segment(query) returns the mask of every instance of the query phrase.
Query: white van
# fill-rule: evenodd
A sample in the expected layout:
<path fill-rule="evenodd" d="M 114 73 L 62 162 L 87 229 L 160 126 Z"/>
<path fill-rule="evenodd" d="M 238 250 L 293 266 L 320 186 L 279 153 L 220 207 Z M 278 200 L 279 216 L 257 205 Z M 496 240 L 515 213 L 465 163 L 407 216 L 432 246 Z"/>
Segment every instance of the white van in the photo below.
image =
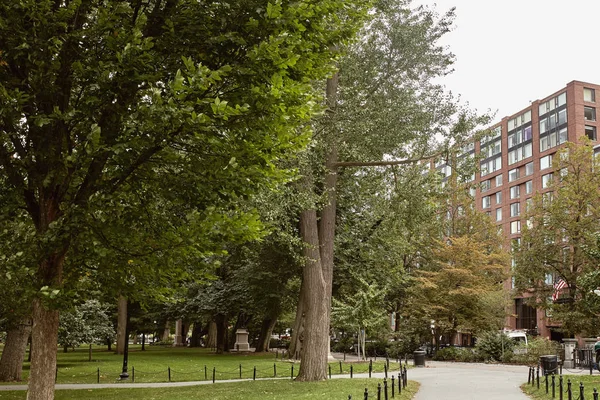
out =
<path fill-rule="evenodd" d="M 527 350 L 528 342 L 526 333 L 522 331 L 505 331 L 506 335 L 514 341 L 518 345 L 520 345 L 519 348 L 515 348 L 514 351 L 515 354 L 523 354 L 527 353 Z"/>

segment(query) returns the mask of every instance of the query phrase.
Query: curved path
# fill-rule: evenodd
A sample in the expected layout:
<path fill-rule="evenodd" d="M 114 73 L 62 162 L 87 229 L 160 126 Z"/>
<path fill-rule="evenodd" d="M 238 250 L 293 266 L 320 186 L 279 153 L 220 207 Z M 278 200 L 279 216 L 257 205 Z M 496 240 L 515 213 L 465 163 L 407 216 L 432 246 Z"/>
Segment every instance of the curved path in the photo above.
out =
<path fill-rule="evenodd" d="M 521 392 L 520 387 L 527 379 L 527 367 L 522 366 L 483 364 L 434 362 L 427 361 L 427 368 L 415 368 L 408 371 L 409 380 L 417 381 L 422 384 L 414 400 L 435 400 L 439 399 L 452 400 L 484 399 L 489 400 L 526 400 L 530 398 Z"/>
<path fill-rule="evenodd" d="M 416 368 L 408 370 L 408 378 L 419 382 L 421 386 L 414 400 L 468 400 L 472 399 L 501 400 L 528 400 L 529 398 L 521 392 L 519 386 L 526 381 L 527 367 L 485 364 L 454 363 L 434 362 L 427 361 L 427 368 Z M 204 384 L 213 384 L 209 381 L 201 381 L 197 382 L 157 383 L 125 383 L 103 384 L 57 384 L 56 389 L 81 389 L 124 388 L 177 387 Z M 0 385 L 0 391 L 11 390 L 27 390 L 27 385 Z M 217 381 L 217 383 L 247 381 L 241 380 Z M 383 378 L 383 373 L 376 373 L 373 377 Z M 333 378 L 349 378 L 349 375 L 335 376 Z M 355 377 L 367 377 L 367 374 L 355 374 Z"/>

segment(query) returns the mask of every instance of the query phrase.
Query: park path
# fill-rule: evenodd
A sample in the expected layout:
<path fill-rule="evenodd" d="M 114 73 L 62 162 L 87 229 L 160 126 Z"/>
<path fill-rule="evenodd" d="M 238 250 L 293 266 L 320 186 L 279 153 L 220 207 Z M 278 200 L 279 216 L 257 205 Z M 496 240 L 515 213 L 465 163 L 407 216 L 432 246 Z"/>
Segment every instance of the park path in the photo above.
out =
<path fill-rule="evenodd" d="M 409 379 L 417 381 L 422 385 L 414 400 L 435 400 L 439 399 L 450 400 L 468 400 L 472 399 L 501 400 L 526 400 L 530 398 L 521 392 L 520 385 L 526 382 L 528 369 L 524 366 L 460 363 L 428 362 L 426 368 L 409 369 L 408 374 Z"/>
<path fill-rule="evenodd" d="M 519 386 L 526 381 L 527 367 L 521 366 L 435 362 L 428 361 L 425 368 L 408 369 L 408 379 L 417 381 L 422 385 L 414 400 L 468 400 L 473 399 L 500 400 L 528 400 L 529 398 L 522 393 Z M 177 387 L 210 384 L 214 384 L 210 381 L 199 381 L 195 382 L 153 383 L 78 384 L 56 384 L 56 390 L 77 389 L 130 388 L 154 388 Z M 13 390 L 27 390 L 27 385 L 0 385 L 0 391 Z M 221 380 L 216 383 L 248 381 L 236 379 L 227 381 Z M 373 377 L 383 378 L 383 373 L 374 373 Z M 335 376 L 332 378 L 349 378 L 349 375 Z M 367 377 L 367 374 L 355 374 L 355 377 Z"/>

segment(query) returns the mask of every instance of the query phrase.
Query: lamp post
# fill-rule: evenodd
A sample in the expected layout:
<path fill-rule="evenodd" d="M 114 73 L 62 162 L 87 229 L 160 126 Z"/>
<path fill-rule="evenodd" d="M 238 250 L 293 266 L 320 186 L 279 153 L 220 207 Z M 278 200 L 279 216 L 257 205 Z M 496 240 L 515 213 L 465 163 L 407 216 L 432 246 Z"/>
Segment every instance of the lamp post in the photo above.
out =
<path fill-rule="evenodd" d="M 127 306 L 125 310 L 126 314 L 126 320 L 124 344 L 123 360 L 122 373 L 118 376 L 120 376 L 120 380 L 126 380 L 129 378 L 128 369 L 128 353 L 129 331 L 129 322 L 128 301 Z"/>

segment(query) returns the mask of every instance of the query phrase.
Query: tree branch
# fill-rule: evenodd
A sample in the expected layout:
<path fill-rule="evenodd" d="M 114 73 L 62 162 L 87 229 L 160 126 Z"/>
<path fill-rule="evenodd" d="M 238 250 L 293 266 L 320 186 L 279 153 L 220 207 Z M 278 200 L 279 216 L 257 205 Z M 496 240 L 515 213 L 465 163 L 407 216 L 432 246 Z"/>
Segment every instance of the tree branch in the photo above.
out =
<path fill-rule="evenodd" d="M 421 161 L 429 160 L 437 157 L 444 153 L 440 151 L 433 154 L 413 159 L 396 160 L 384 161 L 361 162 L 357 161 L 341 162 L 332 163 L 332 167 L 354 167 L 387 166 L 404 165 L 417 163 Z"/>

